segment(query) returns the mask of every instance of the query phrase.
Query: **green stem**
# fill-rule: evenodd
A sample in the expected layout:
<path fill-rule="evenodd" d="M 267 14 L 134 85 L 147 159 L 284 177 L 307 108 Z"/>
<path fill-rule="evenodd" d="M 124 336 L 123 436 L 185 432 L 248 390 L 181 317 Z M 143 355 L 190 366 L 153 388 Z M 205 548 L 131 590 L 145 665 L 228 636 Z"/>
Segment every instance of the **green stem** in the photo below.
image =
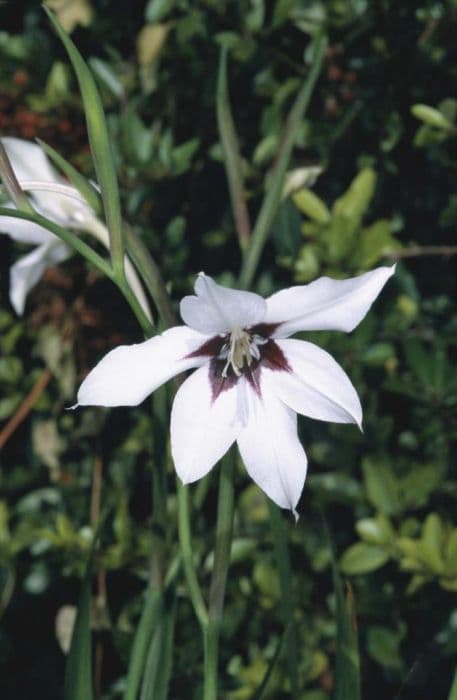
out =
<path fill-rule="evenodd" d="M 198 581 L 193 559 L 190 524 L 189 491 L 189 487 L 183 485 L 181 481 L 177 478 L 178 518 L 178 522 L 179 538 L 182 560 L 185 575 L 194 610 L 202 628 L 205 629 L 208 624 L 208 613 Z"/>
<path fill-rule="evenodd" d="M 297 653 L 298 645 L 298 638 L 296 624 L 294 618 L 294 595 L 292 585 L 293 576 L 287 540 L 287 533 L 283 517 L 279 508 L 270 500 L 268 501 L 276 562 L 279 573 L 281 596 L 281 614 L 285 631 L 285 646 L 291 686 L 291 694 L 292 698 L 298 698 L 298 657 Z"/>
<path fill-rule="evenodd" d="M 232 449 L 222 461 L 220 473 L 215 549 L 214 554 L 214 563 L 209 598 L 208 624 L 203 628 L 205 657 L 204 668 L 204 700 L 217 700 L 218 674 L 219 642 L 220 629 L 222 621 L 227 575 L 229 565 L 233 530 L 234 506 L 234 486 L 233 481 L 235 461 L 235 453 Z"/>
<path fill-rule="evenodd" d="M 289 164 L 297 132 L 309 103 L 320 71 L 327 44 L 325 37 L 318 37 L 316 42 L 314 59 L 307 78 L 296 99 L 287 119 L 282 141 L 271 176 L 252 234 L 251 241 L 243 260 L 240 276 L 240 287 L 249 288 L 255 276 L 258 264 L 280 204 L 286 172 Z"/>
<path fill-rule="evenodd" d="M 100 94 L 90 70 L 72 40 L 59 23 L 55 15 L 47 7 L 42 6 L 66 50 L 75 71 L 83 101 L 88 135 L 96 173 L 101 192 L 106 222 L 110 237 L 110 252 L 113 269 L 119 278 L 123 275 L 124 261 L 124 245 L 120 207 L 120 198 L 111 138 L 108 129 Z"/>
<path fill-rule="evenodd" d="M 218 688 L 218 668 L 219 646 L 219 625 L 215 622 L 211 622 L 203 629 L 204 649 L 204 691 L 203 700 L 217 700 Z"/>

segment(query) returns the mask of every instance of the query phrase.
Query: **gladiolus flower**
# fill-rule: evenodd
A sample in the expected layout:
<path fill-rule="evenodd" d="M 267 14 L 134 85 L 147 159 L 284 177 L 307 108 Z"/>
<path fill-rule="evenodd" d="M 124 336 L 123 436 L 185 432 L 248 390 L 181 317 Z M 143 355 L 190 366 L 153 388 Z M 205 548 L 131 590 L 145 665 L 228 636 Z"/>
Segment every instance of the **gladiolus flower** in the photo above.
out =
<path fill-rule="evenodd" d="M 171 450 L 177 473 L 185 484 L 201 479 L 236 441 L 248 474 L 277 505 L 295 511 L 306 477 L 307 459 L 297 434 L 297 413 L 319 420 L 362 425 L 362 410 L 357 393 L 345 372 L 328 353 L 310 342 L 289 337 L 300 331 L 331 330 L 352 331 L 364 317 L 393 271 L 394 267 L 381 267 L 351 279 L 337 280 L 323 277 L 307 285 L 291 287 L 264 299 L 255 293 L 224 288 L 202 273 L 197 277 L 194 296 L 187 296 L 181 301 L 180 312 L 185 325 L 172 328 L 140 344 L 119 347 L 109 352 L 89 374 L 80 387 L 77 405 L 135 406 L 168 379 L 186 370 L 197 369 L 181 385 L 174 399 L 171 415 Z"/>
<path fill-rule="evenodd" d="M 1 140 L 21 188 L 32 192 L 31 201 L 33 207 L 38 213 L 65 228 L 90 233 L 100 240 L 105 246 L 109 248 L 109 234 L 90 206 L 77 190 L 69 185 L 54 169 L 42 148 L 37 144 L 16 138 L 6 137 Z M 20 258 L 10 269 L 10 301 L 17 314 L 22 316 L 27 295 L 39 280 L 48 267 L 62 262 L 73 254 L 72 249 L 55 235 L 43 227 L 27 220 L 0 215 L 0 231 L 18 242 L 36 246 L 32 252 Z M 135 294 L 150 319 L 150 311 L 146 298 L 130 261 L 126 259 L 126 275 Z M 14 208 L 13 203 L 6 203 L 7 207 Z"/>

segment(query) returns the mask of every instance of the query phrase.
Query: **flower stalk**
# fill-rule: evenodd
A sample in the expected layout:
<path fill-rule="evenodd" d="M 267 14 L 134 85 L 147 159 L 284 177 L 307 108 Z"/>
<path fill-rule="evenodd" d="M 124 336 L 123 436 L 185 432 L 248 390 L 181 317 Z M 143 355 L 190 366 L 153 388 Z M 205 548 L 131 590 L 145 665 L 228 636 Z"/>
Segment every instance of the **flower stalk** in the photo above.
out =
<path fill-rule="evenodd" d="M 184 485 L 178 478 L 177 480 L 178 518 L 178 527 L 180 547 L 183 566 L 189 592 L 195 613 L 202 629 L 206 629 L 208 625 L 208 613 L 198 580 L 194 564 L 191 536 L 190 521 L 189 487 Z"/>
<path fill-rule="evenodd" d="M 204 629 L 204 650 L 205 654 L 204 673 L 204 700 L 217 700 L 218 676 L 219 641 L 222 619 L 228 569 L 229 565 L 233 530 L 234 506 L 234 486 L 233 482 L 235 461 L 235 453 L 232 449 L 221 462 L 217 514 L 216 537 L 214 555 L 214 563 L 210 588 L 209 599 L 208 622 Z"/>

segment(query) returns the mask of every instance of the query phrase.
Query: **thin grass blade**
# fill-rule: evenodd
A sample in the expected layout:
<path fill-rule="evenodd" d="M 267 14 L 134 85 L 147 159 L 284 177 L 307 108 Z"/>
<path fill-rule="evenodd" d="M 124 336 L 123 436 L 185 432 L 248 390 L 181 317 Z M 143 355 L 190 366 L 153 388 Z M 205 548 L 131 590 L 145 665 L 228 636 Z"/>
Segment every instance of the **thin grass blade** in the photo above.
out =
<path fill-rule="evenodd" d="M 227 80 L 227 48 L 223 47 L 220 53 L 217 92 L 217 120 L 224 158 L 224 162 L 228 181 L 232 208 L 240 246 L 242 250 L 246 249 L 250 239 L 250 226 L 249 215 L 245 197 L 242 170 L 242 163 L 239 149 L 239 145 L 229 99 Z"/>
<path fill-rule="evenodd" d="M 456 670 L 453 681 L 448 698 L 448 700 L 457 700 L 457 670 Z"/>
<path fill-rule="evenodd" d="M 76 73 L 84 105 L 89 140 L 99 186 L 100 186 L 107 226 L 110 234 L 110 247 L 113 267 L 117 275 L 123 275 L 123 247 L 122 224 L 119 197 L 119 191 L 109 133 L 101 100 L 95 81 L 89 69 L 72 40 L 64 31 L 51 11 L 44 7 L 48 17 L 66 50 Z"/>
<path fill-rule="evenodd" d="M 297 132 L 310 101 L 317 80 L 320 73 L 327 44 L 327 38 L 321 35 L 315 38 L 314 57 L 309 73 L 292 107 L 288 117 L 277 156 L 253 231 L 250 244 L 246 251 L 243 261 L 240 276 L 240 286 L 248 289 L 254 278 L 263 249 L 267 241 L 280 204 L 286 172 L 289 165 L 293 147 Z"/>
<path fill-rule="evenodd" d="M 97 215 L 102 215 L 103 208 L 100 196 L 93 185 L 67 161 L 53 148 L 42 140 L 37 138 L 36 140 L 49 157 L 54 163 L 65 175 L 73 185 L 80 193 Z"/>
<path fill-rule="evenodd" d="M 146 660 L 153 635 L 161 615 L 163 604 L 163 594 L 157 589 L 149 588 L 147 592 L 147 598 L 132 647 L 127 675 L 126 690 L 124 696 L 124 700 L 136 700 L 141 684 Z"/>
<path fill-rule="evenodd" d="M 175 608 L 174 604 L 171 608 L 162 610 L 162 615 L 153 636 L 147 658 L 141 693 L 140 700 L 167 700 L 172 666 L 175 613 Z"/>
<path fill-rule="evenodd" d="M 283 634 L 278 640 L 274 653 L 270 661 L 261 684 L 256 690 L 254 694 L 250 700 L 263 700 L 264 697 L 267 690 L 268 683 L 278 660 L 279 659 L 281 650 L 284 642 L 284 638 L 289 630 L 284 629 Z"/>
<path fill-rule="evenodd" d="M 332 554 L 332 562 L 333 578 L 336 600 L 337 628 L 337 644 L 334 700 L 360 700 L 361 696 L 360 677 L 360 663 L 358 645 L 358 637 L 356 619 L 355 601 L 352 589 L 348 584 L 345 592 L 341 578 L 338 571 L 336 563 Z"/>
<path fill-rule="evenodd" d="M 91 613 L 91 584 L 93 565 L 93 558 L 92 553 L 87 565 L 79 600 L 77 614 L 73 631 L 70 649 L 65 669 L 64 690 L 63 696 L 64 700 L 93 700 L 91 637 L 90 619 Z"/>

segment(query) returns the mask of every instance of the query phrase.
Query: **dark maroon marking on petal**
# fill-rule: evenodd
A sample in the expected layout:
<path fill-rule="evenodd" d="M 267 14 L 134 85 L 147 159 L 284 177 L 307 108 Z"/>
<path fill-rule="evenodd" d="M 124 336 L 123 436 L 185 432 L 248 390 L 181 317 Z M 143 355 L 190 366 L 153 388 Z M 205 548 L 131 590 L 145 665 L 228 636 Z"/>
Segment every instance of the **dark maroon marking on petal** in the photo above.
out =
<path fill-rule="evenodd" d="M 261 357 L 260 364 L 265 366 L 274 371 L 280 370 L 283 371 L 292 372 L 292 369 L 288 362 L 286 357 L 281 349 L 274 340 L 270 340 L 260 348 Z"/>
<path fill-rule="evenodd" d="M 245 371 L 244 375 L 246 379 L 251 386 L 255 393 L 260 397 L 261 395 L 261 388 L 260 384 L 261 372 L 261 365 L 259 362 L 257 362 Z"/>
<path fill-rule="evenodd" d="M 251 334 L 255 334 L 260 336 L 264 338 L 269 338 L 274 332 L 282 323 L 260 323 L 248 329 Z"/>
<path fill-rule="evenodd" d="M 209 379 L 211 387 L 212 397 L 213 404 L 215 401 L 222 392 L 230 389 L 235 385 L 239 378 L 233 371 L 231 367 L 228 369 L 226 378 L 222 375 L 223 371 L 226 364 L 225 360 L 220 360 L 214 357 L 209 363 Z"/>
<path fill-rule="evenodd" d="M 198 357 L 217 357 L 221 351 L 222 347 L 227 341 L 225 337 L 218 336 L 214 336 L 204 343 L 198 348 L 192 352 L 185 356 L 185 359 L 189 358 Z"/>
<path fill-rule="evenodd" d="M 239 376 L 234 372 L 231 365 L 227 366 L 226 373 L 227 377 L 222 375 L 227 365 L 226 360 L 218 358 L 218 354 L 213 355 L 209 363 L 209 379 L 211 387 L 212 397 L 213 403 L 222 392 L 231 389 L 237 382 L 240 377 L 244 377 L 251 386 L 257 395 L 261 396 L 261 374 L 262 366 L 274 371 L 284 371 L 291 372 L 292 370 L 283 352 L 274 340 L 269 340 L 264 344 L 259 346 L 260 360 L 253 358 L 250 366 L 246 364 L 241 370 Z M 224 338 L 214 338 L 202 347 L 208 346 L 214 341 L 219 341 L 219 347 L 225 342 Z M 203 354 L 200 347 L 199 351 L 195 351 L 191 356 Z"/>

